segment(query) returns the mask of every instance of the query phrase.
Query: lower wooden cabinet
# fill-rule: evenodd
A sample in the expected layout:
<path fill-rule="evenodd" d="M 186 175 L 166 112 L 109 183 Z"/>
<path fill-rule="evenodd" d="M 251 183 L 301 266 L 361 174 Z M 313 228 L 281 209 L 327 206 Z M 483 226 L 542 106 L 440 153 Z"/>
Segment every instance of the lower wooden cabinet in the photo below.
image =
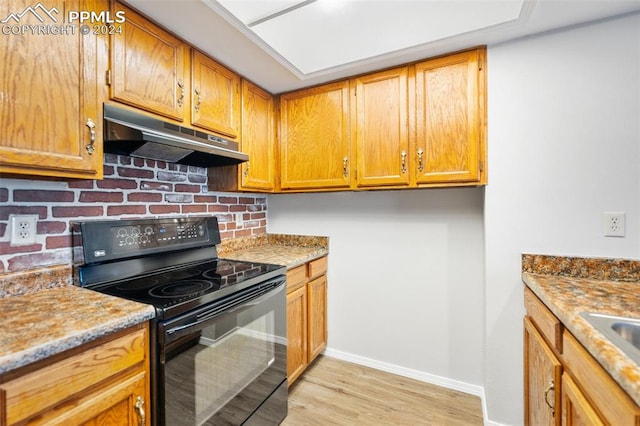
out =
<path fill-rule="evenodd" d="M 640 425 L 640 407 L 625 392 L 551 312 L 527 287 L 525 293 L 525 304 L 527 312 L 524 322 L 524 381 L 525 425 L 563 425 L 567 426 L 588 425 L 597 425 L 636 426 Z"/>
<path fill-rule="evenodd" d="M 326 277 L 327 263 L 326 256 L 287 271 L 287 335 L 288 339 L 287 362 L 287 373 L 289 386 L 293 383 L 314 359 L 325 349 L 327 342 L 327 281 Z"/>
<path fill-rule="evenodd" d="M 85 345 L 7 374 L 0 379 L 0 425 L 26 424 L 69 425 L 150 425 L 149 410 L 149 388 L 148 325 L 142 324 Z"/>
<path fill-rule="evenodd" d="M 582 392 L 577 384 L 573 381 L 569 375 L 565 373 L 562 377 L 562 425 L 604 425 L 604 424 Z"/>
<path fill-rule="evenodd" d="M 558 389 L 561 383 L 562 366 L 560 362 L 546 343 L 529 318 L 524 318 L 524 350 L 525 376 L 524 380 L 525 386 L 525 424 L 532 425 L 560 425 L 560 416 L 556 414 L 556 407 L 560 407 L 560 393 Z"/>

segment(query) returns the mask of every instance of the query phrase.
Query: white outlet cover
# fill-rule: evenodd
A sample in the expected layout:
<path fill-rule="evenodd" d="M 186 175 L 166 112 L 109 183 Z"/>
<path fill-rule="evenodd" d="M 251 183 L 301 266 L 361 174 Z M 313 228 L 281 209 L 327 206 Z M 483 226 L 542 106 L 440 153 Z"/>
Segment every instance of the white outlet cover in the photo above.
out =
<path fill-rule="evenodd" d="M 624 212 L 604 212 L 602 217 L 603 219 L 603 235 L 606 237 L 624 237 L 626 224 Z"/>
<path fill-rule="evenodd" d="M 38 215 L 10 215 L 9 219 L 10 233 L 10 246 L 16 246 L 35 244 L 36 240 L 37 226 Z"/>

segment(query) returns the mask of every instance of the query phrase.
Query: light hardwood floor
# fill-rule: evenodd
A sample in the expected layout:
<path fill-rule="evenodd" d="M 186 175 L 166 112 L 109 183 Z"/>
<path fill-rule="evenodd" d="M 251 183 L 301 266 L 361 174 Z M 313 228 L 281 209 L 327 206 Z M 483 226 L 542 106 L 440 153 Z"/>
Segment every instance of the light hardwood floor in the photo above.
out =
<path fill-rule="evenodd" d="M 324 356 L 320 356 L 293 385 L 289 390 L 289 412 L 281 426 L 372 425 L 483 425 L 481 403 L 478 397 L 459 392 Z"/>

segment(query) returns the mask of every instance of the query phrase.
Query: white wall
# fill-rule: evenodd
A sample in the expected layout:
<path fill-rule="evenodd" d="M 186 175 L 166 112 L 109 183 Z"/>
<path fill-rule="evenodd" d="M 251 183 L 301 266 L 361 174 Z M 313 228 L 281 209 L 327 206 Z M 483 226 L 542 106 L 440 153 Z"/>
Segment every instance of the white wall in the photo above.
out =
<path fill-rule="evenodd" d="M 489 111 L 489 182 L 485 196 L 486 282 L 486 323 L 485 388 L 489 418 L 497 423 L 522 424 L 522 403 L 513 396 L 522 394 L 522 321 L 523 310 L 520 254 L 524 252 L 567 255 L 638 258 L 640 242 L 640 177 L 639 172 L 640 118 L 640 14 L 628 17 L 489 47 L 488 63 Z M 602 236 L 601 214 L 606 211 L 626 211 L 627 238 L 606 238 Z"/>
<path fill-rule="evenodd" d="M 482 359 L 484 299 L 483 217 L 483 189 L 464 189 L 273 195 L 268 198 L 268 232 L 329 236 L 328 345 L 331 354 L 430 381 L 437 381 L 443 377 L 452 386 L 470 387 L 471 393 L 482 385 Z"/>

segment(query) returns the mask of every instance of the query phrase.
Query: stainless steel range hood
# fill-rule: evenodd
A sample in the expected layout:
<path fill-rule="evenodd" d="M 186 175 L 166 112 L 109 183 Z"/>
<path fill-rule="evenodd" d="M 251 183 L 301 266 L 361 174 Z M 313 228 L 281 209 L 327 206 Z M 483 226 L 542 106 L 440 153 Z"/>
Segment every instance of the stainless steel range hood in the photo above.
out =
<path fill-rule="evenodd" d="M 203 167 L 209 167 L 235 165 L 249 160 L 248 155 L 238 151 L 238 143 L 194 129 L 180 126 L 111 105 L 104 104 L 104 152 L 109 153 Z"/>

